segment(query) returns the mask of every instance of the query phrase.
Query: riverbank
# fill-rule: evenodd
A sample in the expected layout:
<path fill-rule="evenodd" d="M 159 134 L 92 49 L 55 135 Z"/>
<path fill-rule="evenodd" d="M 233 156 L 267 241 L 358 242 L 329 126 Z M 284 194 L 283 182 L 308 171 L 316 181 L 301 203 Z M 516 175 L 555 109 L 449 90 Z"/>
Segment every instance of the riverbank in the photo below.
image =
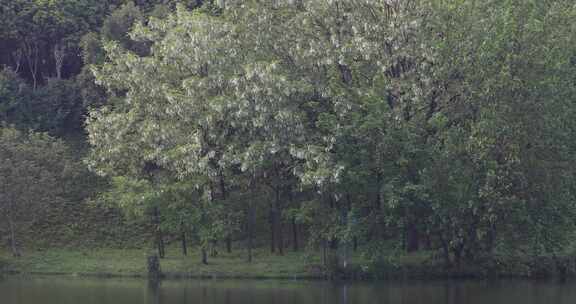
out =
<path fill-rule="evenodd" d="M 166 258 L 161 259 L 161 270 L 166 277 L 173 278 L 235 278 L 268 279 L 320 279 L 324 277 L 323 272 L 313 265 L 319 264 L 319 259 L 313 256 L 302 253 L 289 252 L 282 256 L 271 255 L 265 250 L 255 250 L 252 264 L 247 262 L 245 251 L 238 250 L 232 253 L 220 253 L 215 257 L 210 257 L 208 265 L 200 263 L 200 252 L 190 252 L 186 257 L 175 250 L 168 253 Z M 41 250 L 26 251 L 23 256 L 18 258 L 12 257 L 9 253 L 0 251 L 0 259 L 6 262 L 5 272 L 28 274 L 92 276 L 115 277 L 143 277 L 147 275 L 146 260 L 148 254 L 147 250 L 133 249 L 102 249 L 68 250 L 49 249 Z"/>
<path fill-rule="evenodd" d="M 292 279 L 325 279 L 330 278 L 360 280 L 383 279 L 412 279 L 485 278 L 492 277 L 521 278 L 576 277 L 576 257 L 500 257 L 488 259 L 475 265 L 464 265 L 457 269 L 453 268 L 448 269 L 430 259 L 428 253 L 420 253 L 398 257 L 379 263 L 369 263 L 358 256 L 352 257 L 351 264 L 347 270 L 326 270 L 321 264 L 319 255 L 299 252 L 289 252 L 282 256 L 272 255 L 265 249 L 255 250 L 252 264 L 247 262 L 245 250 L 238 250 L 230 253 L 220 253 L 215 257 L 210 257 L 208 265 L 200 263 L 200 252 L 191 252 L 185 257 L 178 250 L 168 251 L 167 257 L 161 260 L 161 271 L 166 278 Z M 147 277 L 146 259 L 149 252 L 139 249 L 89 249 L 79 250 L 57 249 L 29 250 L 20 258 L 16 258 L 4 251 L 0 251 L 0 272 L 16 274 L 89 276 L 106 277 Z"/>

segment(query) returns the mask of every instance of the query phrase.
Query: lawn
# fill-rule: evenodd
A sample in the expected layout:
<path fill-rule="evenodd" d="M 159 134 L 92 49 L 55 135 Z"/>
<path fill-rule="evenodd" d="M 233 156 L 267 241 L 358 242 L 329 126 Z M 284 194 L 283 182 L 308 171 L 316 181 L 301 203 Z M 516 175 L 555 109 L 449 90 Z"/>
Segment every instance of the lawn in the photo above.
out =
<path fill-rule="evenodd" d="M 167 252 L 167 257 L 161 260 L 162 271 L 169 276 L 178 277 L 220 277 L 273 278 L 298 278 L 319 276 L 308 271 L 311 265 L 319 264 L 319 258 L 314 255 L 296 252 L 288 252 L 284 256 L 272 255 L 265 249 L 254 250 L 253 263 L 248 263 L 245 250 L 237 250 L 230 253 L 220 252 L 217 257 L 210 257 L 208 265 L 200 263 L 200 253 L 195 251 L 189 252 L 188 256 L 183 256 L 179 249 L 173 248 Z M 46 249 L 44 250 L 27 250 L 21 258 L 15 258 L 5 251 L 0 251 L 0 259 L 7 262 L 11 271 L 22 273 L 41 274 L 100 275 L 123 276 L 146 276 L 146 261 L 149 251 L 140 249 L 88 249 L 84 250 L 70 249 Z"/>

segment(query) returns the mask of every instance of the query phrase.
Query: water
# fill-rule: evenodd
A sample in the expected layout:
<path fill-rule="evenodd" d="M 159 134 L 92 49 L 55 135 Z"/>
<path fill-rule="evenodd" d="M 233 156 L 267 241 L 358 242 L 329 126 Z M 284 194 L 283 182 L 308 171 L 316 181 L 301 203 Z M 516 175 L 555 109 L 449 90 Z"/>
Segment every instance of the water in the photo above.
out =
<path fill-rule="evenodd" d="M 0 280 L 0 304 L 204 304 L 388 304 L 546 304 L 550 303 L 559 304 L 576 303 L 576 282 L 561 283 L 557 282 L 513 281 L 483 282 L 478 281 L 402 282 L 356 283 L 351 284 L 299 281 L 229 281 L 225 280 L 187 281 L 164 281 L 158 286 L 150 285 L 147 281 L 132 279 L 99 279 L 60 277 L 8 277 Z"/>

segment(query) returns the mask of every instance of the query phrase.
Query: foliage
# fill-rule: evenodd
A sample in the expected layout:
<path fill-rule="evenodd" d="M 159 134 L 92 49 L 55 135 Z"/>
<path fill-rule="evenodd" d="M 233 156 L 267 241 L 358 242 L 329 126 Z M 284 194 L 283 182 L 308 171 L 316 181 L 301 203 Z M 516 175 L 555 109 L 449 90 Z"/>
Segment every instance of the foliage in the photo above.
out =
<path fill-rule="evenodd" d="M 358 244 L 373 265 L 393 260 L 390 247 L 411 252 L 426 249 L 438 252 L 447 266 L 478 265 L 499 256 L 559 254 L 568 250 L 575 229 L 574 138 L 576 130 L 574 106 L 576 70 L 574 20 L 576 12 L 573 1 L 495 1 L 449 0 L 383 1 L 379 0 L 287 1 L 242 0 L 218 1 L 42 1 L 18 0 L 3 8 L 0 61 L 10 67 L 0 72 L 0 119 L 25 130 L 30 128 L 61 136 L 82 133 L 85 113 L 90 153 L 86 159 L 89 169 L 110 181 L 101 198 L 136 218 L 147 229 L 148 217 L 157 217 L 156 231 L 195 236 L 204 251 L 219 240 L 248 239 L 248 243 L 270 231 L 271 250 L 283 255 L 285 228 L 290 226 L 296 250 L 300 230 L 310 245 L 339 252 L 344 261 L 347 249 Z M 88 183 L 97 178 L 83 172 Z M 90 195 L 77 193 L 76 200 Z"/>
<path fill-rule="evenodd" d="M 53 139 L 43 134 L 32 133 L 26 134 L 11 128 L 0 128 L 0 154 L 3 160 L 0 169 L 0 174 L 2 189 L 0 193 L 0 213 L 3 219 L 5 235 L 9 237 L 13 254 L 19 256 L 18 234 L 28 228 L 36 221 L 38 216 L 52 204 L 56 204 L 62 200 L 64 191 L 60 183 L 69 172 L 69 162 L 66 148 L 62 142 Z"/>

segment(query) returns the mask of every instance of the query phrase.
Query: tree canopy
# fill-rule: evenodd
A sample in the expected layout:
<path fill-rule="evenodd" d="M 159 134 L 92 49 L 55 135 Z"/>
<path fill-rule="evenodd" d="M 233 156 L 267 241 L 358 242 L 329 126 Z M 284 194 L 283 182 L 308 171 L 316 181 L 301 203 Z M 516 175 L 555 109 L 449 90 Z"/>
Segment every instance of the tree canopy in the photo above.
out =
<path fill-rule="evenodd" d="M 359 246 L 367 258 L 380 261 L 392 249 L 438 251 L 446 265 L 455 267 L 504 254 L 556 254 L 570 249 L 576 215 L 574 174 L 576 115 L 576 35 L 573 23 L 576 11 L 573 1 L 373 0 L 308 1 L 304 0 L 154 1 L 17 1 L 3 7 L 0 34 L 1 62 L 8 67 L 0 72 L 0 119 L 19 128 L 48 132 L 55 136 L 86 135 L 90 147 L 85 162 L 89 169 L 109 182 L 98 198 L 142 219 L 149 219 L 160 255 L 164 255 L 164 240 L 179 234 L 185 248 L 188 234 L 201 246 L 203 263 L 218 241 L 225 241 L 230 251 L 234 239 L 246 243 L 251 261 L 255 234 L 270 233 L 270 250 L 281 255 L 290 241 L 296 250 L 304 239 L 312 247 L 332 248 L 340 265 L 348 265 L 348 250 Z M 287 226 L 293 231 L 287 242 Z"/>

